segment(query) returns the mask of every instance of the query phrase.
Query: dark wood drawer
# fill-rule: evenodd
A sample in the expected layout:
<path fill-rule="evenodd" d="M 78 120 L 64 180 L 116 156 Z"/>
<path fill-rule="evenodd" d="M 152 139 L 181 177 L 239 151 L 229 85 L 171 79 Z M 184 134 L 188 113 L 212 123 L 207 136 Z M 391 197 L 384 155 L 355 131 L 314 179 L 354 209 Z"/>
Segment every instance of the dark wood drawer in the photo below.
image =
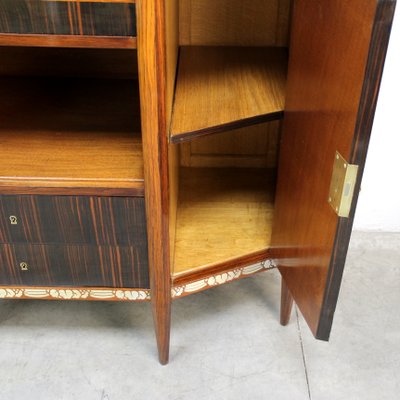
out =
<path fill-rule="evenodd" d="M 143 248 L 147 247 L 147 236 L 144 198 L 138 197 L 100 197 L 78 196 L 0 196 L 0 243 L 31 243 L 52 244 L 56 243 L 110 245 L 133 245 Z"/>
<path fill-rule="evenodd" d="M 124 36 L 129 37 L 136 36 L 136 25 L 135 4 L 128 2 L 106 2 L 93 0 L 93 2 L 80 2 L 75 0 L 55 1 L 31 0 L 1 0 L 0 5 L 0 33 L 27 34 L 85 35 L 96 36 Z"/>
<path fill-rule="evenodd" d="M 131 288 L 149 288 L 147 253 L 147 247 L 128 246 L 124 247 L 103 246 L 53 245 L 20 245 L 2 244 L 0 248 L 0 285 L 47 286 L 77 286 L 100 287 Z"/>

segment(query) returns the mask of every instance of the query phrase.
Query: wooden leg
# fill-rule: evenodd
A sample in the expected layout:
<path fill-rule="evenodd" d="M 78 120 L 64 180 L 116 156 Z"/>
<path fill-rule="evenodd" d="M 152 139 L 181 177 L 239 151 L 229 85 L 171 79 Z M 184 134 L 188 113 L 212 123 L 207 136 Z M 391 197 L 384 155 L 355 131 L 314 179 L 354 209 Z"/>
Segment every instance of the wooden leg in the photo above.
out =
<path fill-rule="evenodd" d="M 289 323 L 293 305 L 293 298 L 283 279 L 282 278 L 281 291 L 281 302 L 280 321 L 281 325 L 285 326 Z"/>
<path fill-rule="evenodd" d="M 168 364 L 169 358 L 170 335 L 171 319 L 171 302 L 170 298 L 164 298 L 164 299 L 156 297 L 152 299 L 153 305 L 153 316 L 156 336 L 158 349 L 159 359 L 160 363 L 164 365 Z"/>

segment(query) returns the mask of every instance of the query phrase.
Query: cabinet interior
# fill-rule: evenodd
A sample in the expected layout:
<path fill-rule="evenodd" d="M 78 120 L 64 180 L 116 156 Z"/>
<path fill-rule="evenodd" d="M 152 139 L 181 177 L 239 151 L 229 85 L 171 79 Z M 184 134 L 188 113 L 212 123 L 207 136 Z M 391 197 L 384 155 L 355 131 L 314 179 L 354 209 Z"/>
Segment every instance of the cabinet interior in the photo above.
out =
<path fill-rule="evenodd" d="M 233 265 L 238 266 L 265 259 L 269 257 L 274 205 L 275 187 L 278 159 L 281 123 L 284 109 L 291 0 L 258 0 L 250 2 L 242 0 L 224 0 L 216 2 L 211 0 L 177 0 L 169 3 L 166 10 L 167 54 L 167 105 L 169 129 L 170 197 L 170 231 L 172 276 L 176 278 L 192 274 L 204 269 Z"/>
<path fill-rule="evenodd" d="M 139 92 L 138 88 L 136 50 L 81 49 L 0 47 L 0 82 L 3 91 L 0 100 L 0 186 L 15 186 L 48 188 L 49 193 L 57 187 L 70 188 L 72 194 L 75 189 L 97 190 L 114 189 L 126 190 L 143 190 L 143 161 L 140 128 Z"/>

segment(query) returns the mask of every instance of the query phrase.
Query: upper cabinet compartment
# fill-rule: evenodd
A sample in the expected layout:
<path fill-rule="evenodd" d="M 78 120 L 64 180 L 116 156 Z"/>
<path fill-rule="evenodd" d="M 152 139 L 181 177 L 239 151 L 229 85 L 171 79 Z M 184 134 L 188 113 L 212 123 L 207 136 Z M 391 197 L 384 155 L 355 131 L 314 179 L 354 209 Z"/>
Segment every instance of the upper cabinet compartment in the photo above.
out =
<path fill-rule="evenodd" d="M 79 0 L 2 0 L 0 4 L 0 45 L 9 45 L 57 47 L 136 48 L 136 17 L 135 0 Z"/>
<path fill-rule="evenodd" d="M 179 2 L 179 33 L 180 55 L 170 133 L 171 142 L 176 143 L 190 140 L 201 135 L 219 132 L 281 118 L 285 103 L 285 89 L 290 6 L 290 0 L 257 0 L 249 2 L 244 0 L 222 0 L 217 2 L 209 0 L 187 0 Z"/>

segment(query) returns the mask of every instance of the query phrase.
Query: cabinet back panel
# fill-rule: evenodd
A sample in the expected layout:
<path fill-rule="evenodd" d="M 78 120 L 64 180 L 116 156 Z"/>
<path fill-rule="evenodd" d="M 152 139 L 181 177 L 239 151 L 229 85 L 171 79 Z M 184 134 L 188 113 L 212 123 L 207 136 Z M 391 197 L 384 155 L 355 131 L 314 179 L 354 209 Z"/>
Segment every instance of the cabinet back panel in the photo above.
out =
<path fill-rule="evenodd" d="M 281 121 L 274 121 L 267 123 L 261 124 L 200 138 L 191 142 L 181 144 L 181 165 L 187 167 L 216 167 L 263 168 L 276 168 L 278 159 L 280 131 Z"/>
<path fill-rule="evenodd" d="M 288 41 L 290 6 L 291 0 L 202 0 L 180 0 L 180 45 L 212 45 L 245 46 L 287 46 Z"/>
<path fill-rule="evenodd" d="M 137 50 L 97 49 L 82 49 L 48 48 L 10 47 L 0 47 L 0 75 L 5 76 L 53 76 L 76 77 L 112 78 L 129 79 L 137 78 Z"/>

